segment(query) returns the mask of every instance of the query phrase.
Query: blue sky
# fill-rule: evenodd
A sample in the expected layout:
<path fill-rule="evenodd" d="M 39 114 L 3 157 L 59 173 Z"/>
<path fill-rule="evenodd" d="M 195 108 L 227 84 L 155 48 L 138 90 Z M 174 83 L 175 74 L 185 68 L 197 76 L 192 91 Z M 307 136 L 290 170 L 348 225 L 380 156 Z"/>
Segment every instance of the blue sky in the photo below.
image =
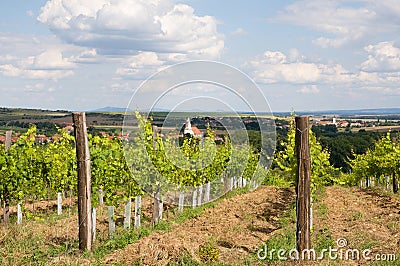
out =
<path fill-rule="evenodd" d="M 397 0 L 368 0 L 346 1 L 341 0 L 267 1 L 188 0 L 184 1 L 160 0 L 95 0 L 89 1 L 67 0 L 30 1 L 14 0 L 3 0 L 0 5 L 0 106 L 52 109 L 89 110 L 107 106 L 126 107 L 133 92 L 144 80 L 154 73 L 171 65 L 191 60 L 213 60 L 228 64 L 241 70 L 255 81 L 268 100 L 272 111 L 344 109 L 391 107 L 399 107 L 400 93 L 400 6 Z"/>

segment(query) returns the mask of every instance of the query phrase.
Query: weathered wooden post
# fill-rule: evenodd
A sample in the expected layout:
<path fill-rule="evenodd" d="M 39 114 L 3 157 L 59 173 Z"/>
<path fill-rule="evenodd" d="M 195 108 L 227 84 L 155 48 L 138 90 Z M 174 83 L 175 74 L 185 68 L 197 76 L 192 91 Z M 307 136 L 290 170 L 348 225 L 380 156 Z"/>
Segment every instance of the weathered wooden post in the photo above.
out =
<path fill-rule="evenodd" d="M 161 192 L 161 188 L 160 183 L 157 187 L 153 197 L 153 224 L 155 225 L 162 219 L 163 205 Z M 152 125 L 153 137 L 152 135 L 153 143 L 153 149 L 156 150 L 158 149 L 157 138 L 158 127 L 156 125 Z"/>
<path fill-rule="evenodd" d="M 91 251 L 93 238 L 92 231 L 92 218 L 91 195 L 91 182 L 90 159 L 89 147 L 88 143 L 85 113 L 73 113 L 73 119 L 76 144 L 76 149 L 78 177 L 78 212 L 79 234 L 79 249 L 82 251 L 87 250 Z"/>
<path fill-rule="evenodd" d="M 158 186 L 158 188 L 154 195 L 153 204 L 153 224 L 156 225 L 162 217 L 162 208 L 163 208 L 160 189 Z"/>
<path fill-rule="evenodd" d="M 302 251 L 311 247 L 310 240 L 310 179 L 311 163 L 309 141 L 309 117 L 295 117 L 296 132 L 295 137 L 296 155 L 297 159 L 296 186 L 297 203 L 296 214 L 297 219 L 296 234 L 296 248 L 300 255 Z"/>
<path fill-rule="evenodd" d="M 8 191 L 7 187 L 5 187 L 3 197 L 3 221 L 5 224 L 9 223 L 9 217 L 10 213 L 9 209 L 10 199 L 9 191 Z M 6 151 L 10 148 L 12 139 L 12 131 L 6 131 L 5 148 Z"/>

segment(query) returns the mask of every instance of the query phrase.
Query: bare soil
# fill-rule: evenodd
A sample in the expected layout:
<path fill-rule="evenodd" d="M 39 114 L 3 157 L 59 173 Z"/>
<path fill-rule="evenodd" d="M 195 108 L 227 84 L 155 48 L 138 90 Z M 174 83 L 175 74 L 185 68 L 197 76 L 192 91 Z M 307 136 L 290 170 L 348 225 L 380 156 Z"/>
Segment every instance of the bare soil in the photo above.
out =
<path fill-rule="evenodd" d="M 211 243 L 219 252 L 218 262 L 227 265 L 260 265 L 265 265 L 269 263 L 257 261 L 254 254 L 268 239 L 284 231 L 280 222 L 281 216 L 292 208 L 295 197 L 294 189 L 270 187 L 263 186 L 251 192 L 223 199 L 212 207 L 206 209 L 198 216 L 179 224 L 174 224 L 167 230 L 155 231 L 122 249 L 116 250 L 103 258 L 94 258 L 66 251 L 61 254 L 46 255 L 49 265 L 96 265 L 100 264 L 125 265 L 161 265 L 174 264 L 185 256 L 192 260 L 200 262 L 199 249 L 207 243 Z M 346 239 L 347 244 L 344 248 L 364 250 L 368 248 L 372 250 L 372 256 L 379 254 L 397 254 L 397 261 L 389 265 L 400 265 L 400 198 L 392 194 L 373 189 L 362 189 L 333 186 L 327 187 L 325 191 L 314 204 L 314 223 L 313 241 L 318 234 L 326 235 L 336 240 L 340 238 Z M 35 247 L 45 254 L 53 246 L 77 245 L 77 227 L 76 200 L 65 199 L 64 204 L 71 204 L 75 206 L 64 207 L 62 219 L 48 216 L 39 215 L 45 220 L 24 220 L 22 225 L 0 226 L 0 253 L 15 258 L 33 256 L 34 251 L 23 246 L 12 248 L 10 242 L 13 238 L 15 243 L 34 235 L 44 243 L 35 243 Z M 107 206 L 98 207 L 97 238 L 108 239 Z M 43 201 L 34 205 L 25 204 L 26 208 L 34 213 L 54 209 L 56 201 Z M 151 224 L 152 208 L 152 199 L 146 196 L 143 200 L 143 224 Z M 319 262 L 311 263 L 307 265 L 340 265 L 344 264 L 361 265 L 370 265 L 371 261 L 359 260 L 361 261 Z M 117 208 L 117 230 L 122 230 L 123 205 Z M 170 210 L 163 215 L 167 220 L 174 215 Z M 8 261 L 7 257 L 0 259 L 0 261 Z"/>
<path fill-rule="evenodd" d="M 233 265 L 242 265 L 244 259 L 257 250 L 273 232 L 279 229 L 280 225 L 278 216 L 288 210 L 295 197 L 294 190 L 270 187 L 261 187 L 252 192 L 225 199 L 213 208 L 206 209 L 202 215 L 175 226 L 169 232 L 157 232 L 145 237 L 121 250 L 116 251 L 105 258 L 105 264 L 120 264 L 131 265 L 140 262 L 144 265 L 166 265 L 181 258 L 186 253 L 194 260 L 200 261 L 198 252 L 200 247 L 205 244 L 211 242 L 215 243 L 219 251 L 219 261 Z"/>
<path fill-rule="evenodd" d="M 368 248 L 372 250 L 370 257 L 373 258 L 377 254 L 393 254 L 400 255 L 400 201 L 392 195 L 376 189 L 345 188 L 345 187 L 334 186 L 326 188 L 326 194 L 316 206 L 326 205 L 326 215 L 315 215 L 316 230 L 323 230 L 322 227 L 328 227 L 333 236 L 334 240 L 342 239 L 346 239 L 347 245 L 342 249 L 358 249 L 361 251 Z M 366 261 L 362 259 L 355 264 L 371 263 L 373 261 Z M 400 263 L 398 257 L 397 262 Z"/>

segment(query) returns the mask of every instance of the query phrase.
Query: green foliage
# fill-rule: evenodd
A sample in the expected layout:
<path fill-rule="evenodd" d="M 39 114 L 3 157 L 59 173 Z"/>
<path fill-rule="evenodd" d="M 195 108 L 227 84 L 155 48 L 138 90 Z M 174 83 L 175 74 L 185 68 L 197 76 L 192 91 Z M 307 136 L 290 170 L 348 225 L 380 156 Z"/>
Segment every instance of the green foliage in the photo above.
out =
<path fill-rule="evenodd" d="M 350 132 L 337 132 L 336 126 L 330 125 L 324 126 L 313 126 L 312 129 L 314 133 L 317 138 L 321 143 L 323 147 L 329 150 L 330 154 L 330 160 L 331 164 L 336 168 L 340 168 L 343 173 L 350 173 L 351 167 L 349 163 L 349 158 L 350 160 L 354 159 L 354 156 L 358 154 L 363 154 L 369 149 L 373 148 L 374 144 L 380 137 L 381 133 L 368 131 Z"/>
<path fill-rule="evenodd" d="M 14 203 L 18 202 L 27 197 L 34 197 L 38 199 L 48 198 L 50 194 L 70 190 L 77 191 L 77 167 L 74 143 L 74 137 L 59 128 L 57 133 L 48 144 L 35 144 L 36 129 L 33 125 L 27 132 L 21 135 L 15 143 L 14 142 L 6 152 L 4 145 L 0 145 L 0 178 L 0 194 L 4 200 L 7 193 L 9 198 Z M 143 193 L 132 177 L 124 157 L 121 140 L 117 139 L 112 139 L 107 136 L 101 137 L 93 137 L 89 135 L 89 143 L 91 156 L 92 192 L 96 193 L 99 188 L 104 189 L 106 203 L 112 205 L 118 202 L 125 202 L 129 198 Z M 96 206 L 98 196 L 91 197 Z"/>
<path fill-rule="evenodd" d="M 93 193 L 97 192 L 101 188 L 105 196 L 105 203 L 110 206 L 114 206 L 126 201 L 134 196 L 143 194 L 141 189 L 135 181 L 129 169 L 125 159 L 121 140 L 116 138 L 110 138 L 106 135 L 103 137 L 89 135 L 89 139 L 91 160 L 92 188 Z M 95 206 L 98 204 L 98 197 L 95 196 L 91 198 Z"/>
<path fill-rule="evenodd" d="M 200 246 L 199 249 L 199 256 L 201 261 L 209 263 L 210 262 L 215 262 L 218 260 L 219 256 L 219 251 L 215 246 L 215 244 L 209 242 L 205 244 Z"/>
<path fill-rule="evenodd" d="M 141 181 L 149 191 L 156 191 L 159 187 L 162 191 L 162 183 L 159 181 L 164 179 L 180 187 L 191 186 L 198 186 L 212 181 L 221 176 L 230 163 L 229 173 L 239 173 L 235 167 L 239 165 L 239 158 L 230 164 L 232 159 L 237 157 L 231 156 L 234 152 L 228 137 L 224 144 L 216 145 L 214 138 L 214 134 L 210 128 L 208 128 L 202 145 L 197 137 L 185 136 L 180 147 L 176 146 L 173 139 L 169 138 L 163 139 L 153 129 L 151 123 L 151 119 L 148 120 L 141 116 L 139 112 L 135 112 L 140 130 L 133 143 L 125 146 L 129 153 L 128 160 L 132 162 L 135 175 L 140 176 Z M 240 154 L 241 151 L 235 150 L 236 154 Z M 243 161 L 249 160 L 241 160 L 240 164 L 243 165 Z M 242 172 L 244 171 L 244 166 Z"/>
<path fill-rule="evenodd" d="M 36 128 L 34 125 L 25 133 L 20 136 L 17 141 L 6 151 L 4 145 L 0 146 L 1 151 L 0 154 L 2 158 L 0 160 L 0 174 L 2 178 L 0 181 L 0 194 L 4 196 L 5 192 L 8 192 L 9 198 L 18 201 L 22 200 L 26 195 L 28 190 L 34 193 L 43 189 L 43 184 L 37 182 L 37 169 L 36 167 L 37 155 L 34 143 L 36 132 Z"/>
<path fill-rule="evenodd" d="M 64 130 L 58 128 L 58 134 L 54 136 L 50 143 L 36 146 L 36 152 L 38 156 L 37 165 L 39 168 L 39 174 L 42 178 L 38 180 L 38 184 L 44 184 L 44 189 L 47 188 L 54 192 L 59 192 L 68 190 L 72 190 L 76 191 L 77 181 L 77 173 L 76 156 L 74 146 L 74 137 L 70 135 Z M 41 198 L 44 198 L 48 192 L 47 190 L 36 191 Z"/>
<path fill-rule="evenodd" d="M 329 162 L 330 155 L 328 150 L 323 148 L 311 130 L 309 130 L 309 139 L 311 162 L 311 188 L 313 193 L 315 192 L 316 188 L 320 186 L 331 185 L 335 183 L 340 183 L 339 179 L 335 177 L 337 174 L 337 170 Z M 297 162 L 295 152 L 295 127 L 292 121 L 290 128 L 287 141 L 279 144 L 283 147 L 283 150 L 277 153 L 276 157 L 274 162 L 283 173 L 285 180 L 294 184 L 295 182 L 297 167 Z"/>
<path fill-rule="evenodd" d="M 375 144 L 373 148 L 368 150 L 365 154 L 355 155 L 353 160 L 349 161 L 352 168 L 352 173 L 343 177 L 344 181 L 349 185 L 357 185 L 359 181 L 365 178 L 373 177 L 382 182 L 384 176 L 398 176 L 400 172 L 400 150 L 399 145 L 393 142 L 391 137 L 391 133 L 389 132 L 377 142 Z"/>

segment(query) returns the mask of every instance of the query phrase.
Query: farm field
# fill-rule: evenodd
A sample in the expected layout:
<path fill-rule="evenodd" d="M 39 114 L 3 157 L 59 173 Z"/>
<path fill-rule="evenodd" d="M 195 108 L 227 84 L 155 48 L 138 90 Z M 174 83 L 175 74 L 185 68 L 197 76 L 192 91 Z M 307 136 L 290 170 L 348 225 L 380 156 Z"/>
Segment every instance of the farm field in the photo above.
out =
<path fill-rule="evenodd" d="M 117 232 L 114 239 L 109 240 L 107 230 L 106 207 L 99 209 L 97 232 L 94 252 L 91 254 L 78 252 L 77 223 L 77 212 L 75 204 L 65 207 L 61 216 L 57 216 L 52 207 L 56 202 L 44 202 L 37 205 L 31 217 L 25 219 L 22 225 L 0 226 L 0 265 L 202 265 L 206 259 L 215 258 L 210 265 L 266 265 L 272 263 L 285 266 L 288 262 L 258 260 L 257 252 L 266 241 L 269 248 L 294 248 L 295 220 L 295 189 L 262 186 L 253 191 L 246 193 L 246 189 L 237 190 L 216 201 L 194 209 L 187 207 L 183 213 L 178 215 L 172 206 L 168 207 L 163 220 L 154 229 L 151 225 L 151 201 L 149 197 L 143 199 L 143 225 L 141 229 L 132 229 L 128 231 L 122 228 L 122 212 L 117 212 Z M 375 189 L 364 189 L 333 186 L 319 190 L 314 200 L 312 247 L 319 250 L 330 245 L 335 248 L 337 239 L 342 238 L 347 240 L 347 247 L 361 250 L 369 248 L 373 254 L 396 254 L 398 261 L 391 262 L 341 261 L 312 262 L 310 265 L 330 264 L 335 265 L 349 264 L 398 265 L 400 254 L 400 201 L 397 196 Z M 48 210 L 40 212 L 40 208 Z M 217 253 L 215 257 L 209 254 Z"/>

